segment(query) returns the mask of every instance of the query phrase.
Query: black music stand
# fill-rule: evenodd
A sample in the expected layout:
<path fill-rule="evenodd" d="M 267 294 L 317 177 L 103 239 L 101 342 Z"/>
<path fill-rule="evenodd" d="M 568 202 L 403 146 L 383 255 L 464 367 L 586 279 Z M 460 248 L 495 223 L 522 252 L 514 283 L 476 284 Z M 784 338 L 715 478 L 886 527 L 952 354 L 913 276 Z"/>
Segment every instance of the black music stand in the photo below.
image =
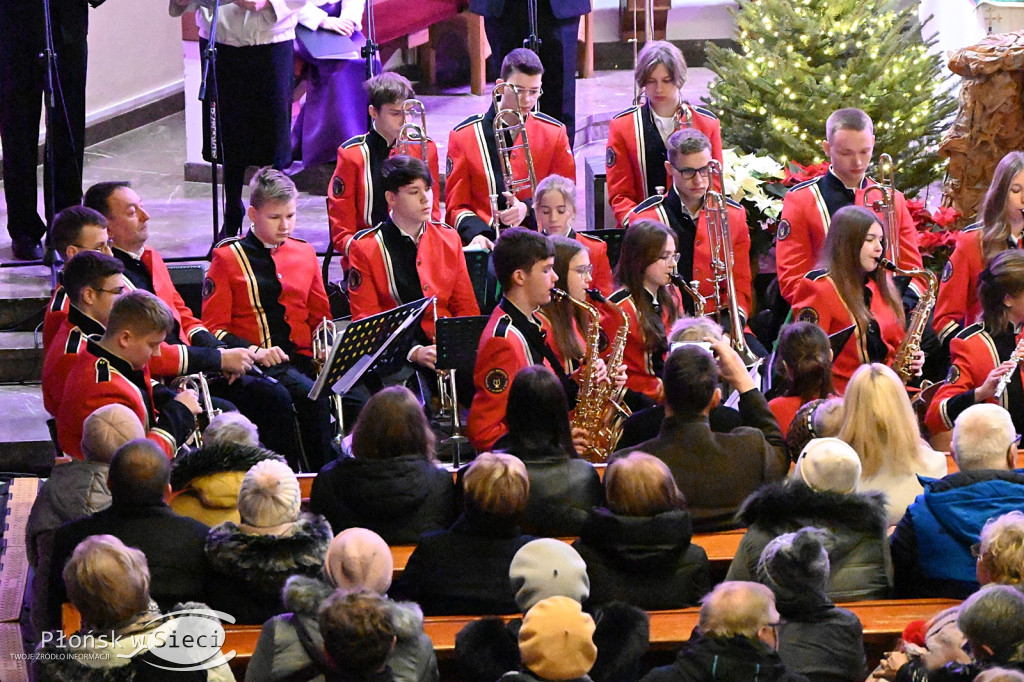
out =
<path fill-rule="evenodd" d="M 451 436 L 441 441 L 440 446 L 439 458 L 443 460 L 451 459 L 454 467 L 458 468 L 463 460 L 473 458 L 476 454 L 466 437 L 462 435 L 457 395 L 461 394 L 471 399 L 473 391 L 473 372 L 480 338 L 490 316 L 467 316 L 469 317 L 439 318 L 435 324 L 436 350 L 437 354 L 435 369 L 450 371 L 453 375 L 456 388 L 453 402 Z"/>
<path fill-rule="evenodd" d="M 367 372 L 376 371 L 382 375 L 392 374 L 405 365 L 407 355 L 415 342 L 414 327 L 433 299 L 421 299 L 385 312 L 349 324 L 345 330 L 337 334 L 327 356 L 324 366 L 309 394 L 309 399 L 316 400 L 327 386 L 342 397 L 351 390 Z"/>
<path fill-rule="evenodd" d="M 578 233 L 600 239 L 607 244 L 607 252 L 610 268 L 615 269 L 620 256 L 622 240 L 625 232 L 624 229 L 615 228 L 611 229 L 606 229 L 582 231 Z"/>
<path fill-rule="evenodd" d="M 479 307 L 482 313 L 489 314 L 497 304 L 500 298 L 499 286 L 489 267 L 490 259 L 490 252 L 482 249 L 463 249 L 469 275 Z"/>

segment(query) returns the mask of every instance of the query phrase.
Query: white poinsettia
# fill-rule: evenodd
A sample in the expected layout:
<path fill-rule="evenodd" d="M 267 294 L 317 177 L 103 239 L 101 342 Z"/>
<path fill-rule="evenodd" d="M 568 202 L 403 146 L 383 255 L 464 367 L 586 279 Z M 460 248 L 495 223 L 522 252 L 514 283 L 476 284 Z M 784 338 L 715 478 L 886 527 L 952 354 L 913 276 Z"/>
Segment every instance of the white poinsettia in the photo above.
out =
<path fill-rule="evenodd" d="M 768 156 L 757 156 L 753 154 L 738 155 L 735 149 L 723 149 L 725 193 L 735 201 L 749 200 L 766 219 L 776 220 L 781 213 L 782 203 L 781 199 L 771 196 L 764 191 L 763 186 L 766 181 L 782 180 L 785 176 L 782 164 Z"/>

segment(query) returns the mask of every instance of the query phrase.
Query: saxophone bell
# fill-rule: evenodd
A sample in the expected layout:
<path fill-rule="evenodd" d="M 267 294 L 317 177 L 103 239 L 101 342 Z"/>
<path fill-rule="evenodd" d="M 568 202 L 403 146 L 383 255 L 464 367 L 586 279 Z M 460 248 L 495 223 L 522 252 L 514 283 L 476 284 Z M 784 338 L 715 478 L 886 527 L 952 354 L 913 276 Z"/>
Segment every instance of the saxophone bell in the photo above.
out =
<path fill-rule="evenodd" d="M 670 273 L 669 277 L 674 285 L 678 288 L 692 300 L 694 308 L 694 317 L 703 317 L 706 304 L 706 298 L 699 293 L 699 282 L 695 280 L 688 283 L 685 279 L 677 273 Z"/>

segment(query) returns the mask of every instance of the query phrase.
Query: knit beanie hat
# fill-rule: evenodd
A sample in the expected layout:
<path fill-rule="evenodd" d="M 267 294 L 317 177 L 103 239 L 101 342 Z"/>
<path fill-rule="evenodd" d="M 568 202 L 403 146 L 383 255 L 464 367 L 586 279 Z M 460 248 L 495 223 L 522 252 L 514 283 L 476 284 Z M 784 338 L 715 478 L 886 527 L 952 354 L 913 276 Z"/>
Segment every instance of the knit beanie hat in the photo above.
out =
<path fill-rule="evenodd" d="M 509 577 L 514 591 L 516 603 L 521 612 L 525 613 L 538 602 L 549 597 L 558 596 L 567 597 L 581 603 L 589 596 L 590 584 L 584 560 L 570 545 L 557 539 L 545 538 L 531 541 L 520 548 L 514 556 L 509 569 Z"/>
<path fill-rule="evenodd" d="M 145 430 L 137 415 L 127 406 L 115 403 L 100 407 L 84 420 L 81 447 L 84 458 L 93 461 L 109 463 L 116 451 L 128 441 L 145 437 Z"/>
<path fill-rule="evenodd" d="M 245 475 L 238 494 L 238 509 L 241 520 L 240 527 L 246 532 L 253 534 L 278 535 L 288 531 L 299 516 L 301 497 L 301 492 L 297 478 L 288 465 L 276 460 L 263 460 L 250 468 Z"/>
<path fill-rule="evenodd" d="M 793 479 L 802 480 L 813 489 L 820 492 L 828 491 L 845 494 L 854 492 L 859 484 L 862 466 L 860 459 L 855 450 L 844 441 L 832 437 L 812 439 L 803 449 L 792 473 Z"/>
<path fill-rule="evenodd" d="M 597 655 L 597 649 L 593 641 L 595 624 L 591 616 L 583 612 L 580 603 L 568 597 L 556 596 L 539 601 L 526 613 L 519 634 L 519 647 L 523 666 L 540 678 L 553 681 L 572 680 L 586 675 L 594 665 Z"/>
<path fill-rule="evenodd" d="M 394 567 L 392 554 L 386 542 L 375 532 L 361 528 L 349 528 L 338 534 L 330 544 L 324 562 L 324 574 L 333 587 L 354 591 L 368 590 L 384 596 L 391 584 Z"/>
<path fill-rule="evenodd" d="M 771 540 L 762 552 L 757 567 L 757 579 L 772 590 L 778 601 L 792 601 L 801 595 L 813 593 L 823 594 L 830 575 L 830 561 L 824 545 L 831 539 L 827 531 L 812 527 L 804 527 L 794 533 L 783 534 Z"/>

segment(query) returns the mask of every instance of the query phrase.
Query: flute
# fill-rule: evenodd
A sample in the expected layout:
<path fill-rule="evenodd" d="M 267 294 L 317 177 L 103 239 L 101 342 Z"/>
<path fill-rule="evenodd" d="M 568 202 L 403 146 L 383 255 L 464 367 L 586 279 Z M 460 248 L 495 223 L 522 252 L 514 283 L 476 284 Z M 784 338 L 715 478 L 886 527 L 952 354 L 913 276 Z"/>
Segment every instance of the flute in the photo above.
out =
<path fill-rule="evenodd" d="M 1014 362 L 1014 367 L 1000 378 L 995 390 L 994 395 L 996 399 L 1000 398 L 1016 372 L 1021 361 L 1024 360 L 1024 338 L 1016 346 L 1009 359 L 1010 361 Z"/>

